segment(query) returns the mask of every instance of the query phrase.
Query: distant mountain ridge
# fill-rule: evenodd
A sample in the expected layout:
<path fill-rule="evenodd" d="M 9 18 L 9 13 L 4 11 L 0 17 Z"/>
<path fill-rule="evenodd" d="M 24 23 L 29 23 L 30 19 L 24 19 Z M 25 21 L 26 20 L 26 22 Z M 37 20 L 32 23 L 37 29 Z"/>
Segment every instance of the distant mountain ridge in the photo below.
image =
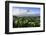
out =
<path fill-rule="evenodd" d="M 14 15 L 12 16 L 17 16 L 21 17 L 26 16 L 26 17 L 31 16 L 40 16 L 40 14 L 23 14 L 19 15 Z"/>

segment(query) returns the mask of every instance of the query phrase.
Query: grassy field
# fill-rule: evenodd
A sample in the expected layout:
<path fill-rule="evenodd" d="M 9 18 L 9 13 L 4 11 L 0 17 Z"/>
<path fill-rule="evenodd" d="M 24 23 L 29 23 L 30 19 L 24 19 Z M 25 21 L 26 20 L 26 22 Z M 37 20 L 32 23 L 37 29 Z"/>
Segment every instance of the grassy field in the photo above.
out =
<path fill-rule="evenodd" d="M 13 16 L 13 28 L 25 27 L 40 27 L 40 16 L 36 16 L 32 17 L 34 16 L 30 17 L 31 16 L 25 17 L 21 17 Z"/>

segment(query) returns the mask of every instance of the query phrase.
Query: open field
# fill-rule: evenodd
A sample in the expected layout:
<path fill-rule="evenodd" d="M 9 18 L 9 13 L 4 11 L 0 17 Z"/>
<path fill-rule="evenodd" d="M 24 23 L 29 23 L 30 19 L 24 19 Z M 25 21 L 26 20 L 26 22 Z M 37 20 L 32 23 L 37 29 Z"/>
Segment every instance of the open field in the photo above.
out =
<path fill-rule="evenodd" d="M 25 17 L 21 17 L 13 16 L 13 28 L 25 27 L 40 27 L 40 16 L 33 16 L 29 17 L 31 16 Z"/>

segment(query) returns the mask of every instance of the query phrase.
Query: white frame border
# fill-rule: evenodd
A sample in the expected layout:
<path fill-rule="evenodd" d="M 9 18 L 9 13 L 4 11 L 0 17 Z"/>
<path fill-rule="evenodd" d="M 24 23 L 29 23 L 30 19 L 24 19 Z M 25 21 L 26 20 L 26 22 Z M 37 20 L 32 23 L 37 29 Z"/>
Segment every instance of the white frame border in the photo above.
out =
<path fill-rule="evenodd" d="M 39 5 L 31 4 L 21 4 L 13 3 L 9 3 L 9 32 L 17 32 L 28 31 L 36 31 L 43 30 L 43 5 Z M 23 7 L 37 7 L 41 9 L 40 12 L 40 17 L 41 15 L 40 21 L 41 19 L 40 25 L 41 23 L 40 27 L 34 27 L 22 28 L 13 28 L 12 25 L 12 19 L 13 21 L 12 17 L 13 19 L 12 14 L 12 6 Z"/>

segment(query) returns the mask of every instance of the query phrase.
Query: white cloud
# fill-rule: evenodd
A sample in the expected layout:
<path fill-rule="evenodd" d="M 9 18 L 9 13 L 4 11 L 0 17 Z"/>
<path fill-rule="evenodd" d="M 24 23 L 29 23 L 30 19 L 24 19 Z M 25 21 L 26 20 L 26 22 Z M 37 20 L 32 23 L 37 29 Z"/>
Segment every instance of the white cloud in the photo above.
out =
<path fill-rule="evenodd" d="M 12 13 L 14 14 L 12 15 L 18 15 L 27 14 L 27 10 L 21 9 L 14 9 Z"/>

